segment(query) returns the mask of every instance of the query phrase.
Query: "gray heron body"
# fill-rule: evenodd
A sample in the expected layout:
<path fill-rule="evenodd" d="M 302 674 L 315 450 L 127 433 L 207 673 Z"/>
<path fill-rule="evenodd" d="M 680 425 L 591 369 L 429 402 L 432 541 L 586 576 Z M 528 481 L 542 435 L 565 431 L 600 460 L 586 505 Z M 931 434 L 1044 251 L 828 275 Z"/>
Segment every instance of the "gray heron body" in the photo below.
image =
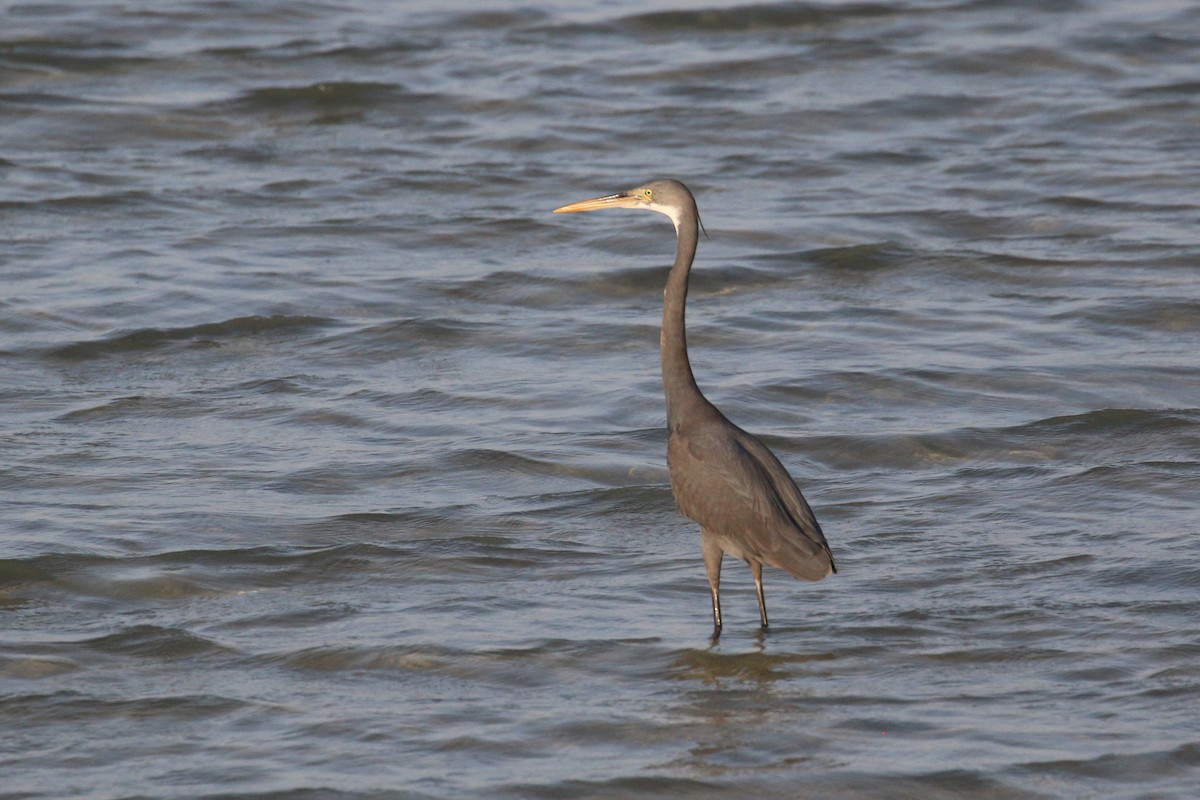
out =
<path fill-rule="evenodd" d="M 576 212 L 612 208 L 631 208 L 655 211 L 672 218 L 677 234 L 677 255 L 668 277 L 665 291 L 661 337 L 661 356 L 668 425 L 668 464 L 672 487 L 680 511 L 700 525 L 701 547 L 712 596 L 714 638 L 722 629 L 719 592 L 721 562 L 724 554 L 747 561 L 755 581 L 762 628 L 769 626 L 761 577 L 763 564 L 780 568 L 798 578 L 815 582 L 837 571 L 829 546 L 813 512 L 789 474 L 772 452 L 761 441 L 730 422 L 700 391 L 693 376 L 686 348 L 685 307 L 689 276 L 697 246 L 699 217 L 694 198 L 686 186 L 676 180 L 659 180 L 628 191 L 557 207 L 556 212 Z"/>

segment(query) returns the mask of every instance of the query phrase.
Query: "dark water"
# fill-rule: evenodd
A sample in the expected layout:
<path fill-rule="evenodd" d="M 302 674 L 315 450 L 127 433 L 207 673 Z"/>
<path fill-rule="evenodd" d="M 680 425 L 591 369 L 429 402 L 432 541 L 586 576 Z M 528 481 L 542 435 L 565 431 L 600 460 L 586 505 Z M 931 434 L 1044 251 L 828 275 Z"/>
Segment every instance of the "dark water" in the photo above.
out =
<path fill-rule="evenodd" d="M 348 3 L 0 3 L 0 796 L 7 798 L 1193 798 L 1200 781 L 1200 8 L 1190 2 L 879 2 L 752 5 Z M 666 473 L 656 331 L 672 228 L 653 214 L 551 215 L 553 207 L 663 175 L 690 183 L 707 221 L 688 314 L 697 379 L 715 402 L 781 454 L 823 520 L 842 574 L 813 585 L 767 570 L 773 629 L 761 635 L 748 570 L 726 563 L 725 636 L 713 646 L 696 527 L 675 513 Z"/>

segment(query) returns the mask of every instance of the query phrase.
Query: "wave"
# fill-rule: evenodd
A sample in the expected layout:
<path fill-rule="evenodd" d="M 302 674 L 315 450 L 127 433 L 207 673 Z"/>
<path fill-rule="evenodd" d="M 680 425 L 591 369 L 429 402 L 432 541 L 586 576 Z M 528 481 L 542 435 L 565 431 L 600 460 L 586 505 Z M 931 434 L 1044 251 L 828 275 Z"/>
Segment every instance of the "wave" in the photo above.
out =
<path fill-rule="evenodd" d="M 98 340 L 85 340 L 51 348 L 45 354 L 51 358 L 72 361 L 84 361 L 135 352 L 154 350 L 180 342 L 188 342 L 195 346 L 218 346 L 223 342 L 242 338 L 294 334 L 323 328 L 333 323 L 331 319 L 302 315 L 253 315 L 234 318 L 219 322 L 174 328 L 144 328 L 117 334 Z"/>
<path fill-rule="evenodd" d="M 241 115 L 248 114 L 266 115 L 276 122 L 290 120 L 300 123 L 335 124 L 357 122 L 373 110 L 380 109 L 411 111 L 433 100 L 444 99 L 442 95 L 411 91 L 397 83 L 350 81 L 329 81 L 300 86 L 268 86 L 250 90 L 233 99 L 215 102 L 203 109 L 208 113 Z"/>
<path fill-rule="evenodd" d="M 730 8 L 711 8 L 682 11 L 665 11 L 635 14 L 622 19 L 621 26 L 638 32 L 661 33 L 725 33 L 794 28 L 828 28 L 852 21 L 902 15 L 906 11 L 891 4 L 875 3 L 850 3 L 831 6 L 800 3 L 766 3 Z"/>

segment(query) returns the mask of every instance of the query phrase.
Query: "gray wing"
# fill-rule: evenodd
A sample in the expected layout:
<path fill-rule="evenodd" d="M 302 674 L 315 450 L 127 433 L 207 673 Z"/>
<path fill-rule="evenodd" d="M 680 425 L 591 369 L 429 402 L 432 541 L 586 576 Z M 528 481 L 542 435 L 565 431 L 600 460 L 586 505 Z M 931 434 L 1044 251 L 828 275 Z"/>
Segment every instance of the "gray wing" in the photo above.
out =
<path fill-rule="evenodd" d="M 837 571 L 826 539 L 813 511 L 790 475 L 775 455 L 755 437 L 741 429 L 737 429 L 736 440 L 766 477 L 777 500 L 782 506 L 794 528 L 795 532 L 817 548 L 813 551 L 807 546 L 799 547 L 804 556 L 812 557 L 816 563 L 808 568 L 818 567 L 821 577 Z M 784 568 L 792 571 L 791 567 L 781 564 Z"/>
<path fill-rule="evenodd" d="M 815 515 L 786 470 L 770 450 L 753 436 L 721 418 L 719 426 L 711 424 L 687 432 L 673 448 L 673 461 L 684 461 L 672 470 L 681 510 L 709 530 L 735 540 L 748 552 L 764 563 L 782 568 L 797 577 L 807 580 L 818 580 L 836 571 L 831 552 Z"/>

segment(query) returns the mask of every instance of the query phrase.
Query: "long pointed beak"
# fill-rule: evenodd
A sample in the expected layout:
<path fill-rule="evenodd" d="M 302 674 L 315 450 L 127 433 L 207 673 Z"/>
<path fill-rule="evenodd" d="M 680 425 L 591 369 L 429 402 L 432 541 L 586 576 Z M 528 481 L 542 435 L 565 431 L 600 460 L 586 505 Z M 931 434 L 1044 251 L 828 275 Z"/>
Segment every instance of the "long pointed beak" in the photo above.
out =
<path fill-rule="evenodd" d="M 554 209 L 554 213 L 567 213 L 587 211 L 610 208 L 625 208 L 634 206 L 638 201 L 633 195 L 619 193 L 576 202 Z"/>

